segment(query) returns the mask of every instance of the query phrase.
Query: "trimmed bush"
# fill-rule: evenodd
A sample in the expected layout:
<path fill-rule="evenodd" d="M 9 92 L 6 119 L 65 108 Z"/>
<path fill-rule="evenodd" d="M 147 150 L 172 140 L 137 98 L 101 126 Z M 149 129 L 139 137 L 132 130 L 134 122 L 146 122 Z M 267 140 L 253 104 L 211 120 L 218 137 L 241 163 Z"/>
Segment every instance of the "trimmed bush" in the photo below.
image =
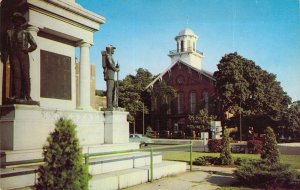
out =
<path fill-rule="evenodd" d="M 209 139 L 208 142 L 208 147 L 210 152 L 220 152 L 221 148 L 221 140 L 223 139 Z"/>
<path fill-rule="evenodd" d="M 235 174 L 240 183 L 241 184 L 249 186 L 255 188 L 278 189 L 284 188 L 285 189 L 299 189 L 299 180 L 300 182 L 299 173 L 295 170 L 291 169 L 289 165 L 283 164 L 278 163 L 272 164 L 265 160 L 254 161 L 246 162 L 240 167 L 235 171 Z"/>
<path fill-rule="evenodd" d="M 262 148 L 263 142 L 259 140 L 249 140 L 247 143 L 248 151 L 249 153 L 256 154 L 260 154 L 262 150 Z"/>
<path fill-rule="evenodd" d="M 272 128 L 271 127 L 267 127 L 265 131 L 265 135 L 263 139 L 263 146 L 261 154 L 261 158 L 264 159 L 271 164 L 279 163 L 279 151 L 277 143 L 275 134 L 274 133 Z"/>
<path fill-rule="evenodd" d="M 52 190 L 88 190 L 88 182 L 89 178 L 87 168 L 84 167 L 83 162 L 82 151 L 79 144 L 79 141 L 76 136 L 75 124 L 71 120 L 60 118 L 56 123 L 54 132 L 51 133 L 47 140 L 48 144 L 43 147 L 43 152 L 44 160 L 45 164 L 40 166 L 38 172 L 38 181 L 36 185 L 36 189 L 39 190 L 51 189 Z"/>
<path fill-rule="evenodd" d="M 255 160 L 253 159 L 243 158 L 237 157 L 239 158 L 234 159 L 234 164 L 240 166 L 244 164 Z"/>
<path fill-rule="evenodd" d="M 230 143 L 229 134 L 227 128 L 226 130 L 225 128 L 224 133 L 221 143 L 220 157 L 220 161 L 222 165 L 228 165 L 232 164 L 232 160 L 231 153 Z"/>
<path fill-rule="evenodd" d="M 218 157 L 208 156 L 203 156 L 196 158 L 196 159 L 193 163 L 193 165 L 203 166 L 210 165 L 219 165 L 220 163 L 220 159 Z"/>

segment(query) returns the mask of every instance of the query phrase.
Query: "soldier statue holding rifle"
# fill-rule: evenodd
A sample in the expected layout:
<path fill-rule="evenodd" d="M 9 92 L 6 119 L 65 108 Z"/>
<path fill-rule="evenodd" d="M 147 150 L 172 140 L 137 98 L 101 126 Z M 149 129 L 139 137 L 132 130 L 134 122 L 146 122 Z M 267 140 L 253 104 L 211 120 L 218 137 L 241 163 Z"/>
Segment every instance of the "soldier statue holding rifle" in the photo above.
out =
<path fill-rule="evenodd" d="M 116 65 L 112 56 L 116 48 L 111 45 L 110 45 L 106 47 L 106 51 L 102 51 L 102 64 L 104 76 L 104 80 L 106 81 L 107 91 L 107 109 L 109 110 L 113 110 L 114 107 L 118 107 L 118 78 L 119 66 L 117 63 Z M 117 81 L 114 80 L 115 72 L 117 72 Z"/>

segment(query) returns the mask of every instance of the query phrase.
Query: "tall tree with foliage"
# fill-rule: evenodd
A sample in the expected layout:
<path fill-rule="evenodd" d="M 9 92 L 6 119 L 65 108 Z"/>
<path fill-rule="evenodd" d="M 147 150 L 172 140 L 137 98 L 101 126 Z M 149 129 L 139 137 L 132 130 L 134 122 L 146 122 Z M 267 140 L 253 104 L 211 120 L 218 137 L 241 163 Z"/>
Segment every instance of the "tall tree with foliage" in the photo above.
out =
<path fill-rule="evenodd" d="M 261 154 L 261 158 L 266 160 L 269 163 L 274 164 L 279 163 L 279 151 L 277 143 L 275 134 L 274 133 L 272 128 L 271 127 L 267 127 L 267 128 L 265 131 L 265 135 L 263 141 L 263 146 Z"/>
<path fill-rule="evenodd" d="M 243 121 L 243 126 L 253 126 L 256 130 L 263 131 L 268 125 L 273 127 L 277 130 L 282 122 L 284 114 L 287 110 L 291 100 L 289 96 L 283 90 L 279 82 L 276 81 L 276 76 L 262 69 L 251 60 L 245 58 L 236 53 L 225 54 L 218 65 L 218 70 L 213 74 L 216 79 L 216 86 L 218 93 L 221 106 L 221 113 L 229 112 L 235 115 L 234 119 L 238 126 L 239 115 L 241 112 Z M 226 118 L 222 118 L 223 123 Z M 248 131 L 247 129 L 243 129 L 243 131 Z"/>
<path fill-rule="evenodd" d="M 191 129 L 195 129 L 199 131 L 200 132 L 208 132 L 210 129 L 211 121 L 215 120 L 217 116 L 211 115 L 210 116 L 207 109 L 202 109 L 196 114 L 194 114 L 188 115 L 188 123 L 190 123 L 186 126 L 189 127 Z"/>
<path fill-rule="evenodd" d="M 287 128 L 283 128 L 285 136 L 290 136 L 294 138 L 300 138 L 300 101 L 294 101 L 290 106 L 288 110 L 289 111 L 285 113 L 285 120 L 283 124 L 287 126 Z"/>
<path fill-rule="evenodd" d="M 144 113 L 148 113 L 149 111 L 148 106 L 149 108 L 150 103 L 149 98 L 147 98 L 143 99 L 144 91 L 146 86 L 153 80 L 153 75 L 146 69 L 140 68 L 136 70 L 136 75 L 127 75 L 121 82 L 120 80 L 119 91 L 119 106 L 123 107 L 129 112 L 128 119 L 129 123 L 134 123 L 137 115 L 137 113 L 142 112 L 144 108 Z"/>
<path fill-rule="evenodd" d="M 169 108 L 170 109 L 172 109 L 171 105 L 173 100 L 176 96 L 176 90 L 171 86 L 167 85 L 167 83 L 163 80 L 161 81 L 160 81 L 154 85 L 153 89 L 151 89 L 151 97 L 156 99 L 157 110 L 155 112 L 153 116 L 158 119 L 161 123 L 159 124 L 162 126 L 167 126 L 167 120 L 166 120 Z"/>
<path fill-rule="evenodd" d="M 221 164 L 223 165 L 227 165 L 232 164 L 231 148 L 230 145 L 229 133 L 227 129 L 225 129 L 223 133 L 223 135 L 221 143 L 220 160 Z"/>
<path fill-rule="evenodd" d="M 38 174 L 38 181 L 36 185 L 36 189 L 39 190 L 49 189 L 56 190 L 88 190 L 88 182 L 89 178 L 87 169 L 84 167 L 83 162 L 82 151 L 80 147 L 79 142 L 76 136 L 75 124 L 71 120 L 63 118 L 60 118 L 56 123 L 54 132 L 51 133 L 47 140 L 48 144 L 43 147 L 44 164 L 39 167 Z"/>

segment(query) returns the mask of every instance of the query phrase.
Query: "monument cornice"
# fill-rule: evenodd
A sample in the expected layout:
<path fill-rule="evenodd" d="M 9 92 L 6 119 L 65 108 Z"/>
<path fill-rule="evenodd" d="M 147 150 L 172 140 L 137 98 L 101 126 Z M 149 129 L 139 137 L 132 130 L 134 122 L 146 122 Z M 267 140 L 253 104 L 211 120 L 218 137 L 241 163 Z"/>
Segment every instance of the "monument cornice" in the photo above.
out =
<path fill-rule="evenodd" d="M 105 23 L 105 18 L 101 16 L 84 9 L 79 5 L 74 3 L 76 5 L 72 5 L 58 0 L 49 0 L 45 1 L 41 0 L 40 1 L 34 0 L 28 0 L 27 2 L 30 10 L 33 10 L 51 17 L 60 20 L 64 22 L 84 29 L 90 31 L 94 32 L 99 30 L 99 25 Z M 82 17 L 82 19 L 75 18 L 74 15 L 78 17 Z M 61 9 L 53 9 L 53 7 L 56 7 Z M 72 13 L 73 15 L 69 14 Z"/>
<path fill-rule="evenodd" d="M 70 24 L 79 28 L 81 28 L 88 31 L 93 32 L 97 31 L 97 29 L 90 27 L 87 26 L 75 21 L 69 19 L 62 16 L 56 14 L 52 12 L 49 12 L 49 11 L 33 5 L 29 5 L 30 10 L 33 10 L 40 13 L 45 15 L 56 19 L 66 23 Z M 29 23 L 30 25 L 30 20 Z"/>

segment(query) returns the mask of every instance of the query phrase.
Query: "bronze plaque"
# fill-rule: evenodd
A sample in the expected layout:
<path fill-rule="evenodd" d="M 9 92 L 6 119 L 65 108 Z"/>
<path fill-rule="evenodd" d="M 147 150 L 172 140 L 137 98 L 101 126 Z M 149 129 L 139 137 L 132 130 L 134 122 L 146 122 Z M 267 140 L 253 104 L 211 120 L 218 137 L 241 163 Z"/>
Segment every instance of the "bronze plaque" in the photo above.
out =
<path fill-rule="evenodd" d="M 41 86 L 40 91 L 41 97 L 48 98 L 71 100 L 72 96 L 71 95 L 71 57 L 46 51 L 45 50 L 41 50 L 40 54 L 41 62 L 41 77 L 40 81 Z"/>

